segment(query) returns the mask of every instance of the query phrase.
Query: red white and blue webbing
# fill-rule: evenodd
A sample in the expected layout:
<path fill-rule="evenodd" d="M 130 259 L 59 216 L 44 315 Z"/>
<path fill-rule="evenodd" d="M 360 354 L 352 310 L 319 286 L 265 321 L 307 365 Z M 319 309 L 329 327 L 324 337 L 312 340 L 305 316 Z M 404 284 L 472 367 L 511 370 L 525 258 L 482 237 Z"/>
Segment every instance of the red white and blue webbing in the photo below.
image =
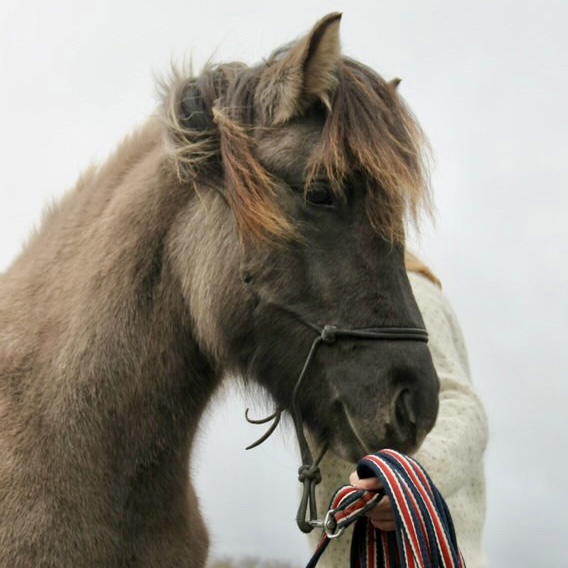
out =
<path fill-rule="evenodd" d="M 351 546 L 351 568 L 465 568 L 465 563 L 459 550 L 453 525 L 447 505 L 423 468 L 412 458 L 392 450 L 382 450 L 376 454 L 371 454 L 362 459 L 356 468 L 360 478 L 377 477 L 383 485 L 384 492 L 371 492 L 348 486 L 340 488 L 333 497 L 324 524 L 324 531 L 314 554 L 306 568 L 313 568 L 327 547 L 331 539 L 340 535 L 347 526 L 356 523 Z M 396 530 L 385 532 L 375 529 L 364 514 L 382 499 L 385 494 L 389 496 L 394 515 Z"/>

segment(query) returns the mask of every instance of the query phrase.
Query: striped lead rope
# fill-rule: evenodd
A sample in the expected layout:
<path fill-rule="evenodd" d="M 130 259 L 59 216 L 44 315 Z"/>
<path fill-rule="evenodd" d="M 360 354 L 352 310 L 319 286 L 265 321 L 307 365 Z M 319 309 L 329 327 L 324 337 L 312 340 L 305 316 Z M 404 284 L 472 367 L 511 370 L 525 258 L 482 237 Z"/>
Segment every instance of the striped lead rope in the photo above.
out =
<path fill-rule="evenodd" d="M 332 498 L 329 510 L 324 521 L 324 531 L 315 552 L 307 566 L 314 567 L 332 539 L 340 536 L 347 526 L 356 522 L 351 545 L 351 568 L 465 568 L 465 563 L 458 547 L 454 528 L 448 508 L 443 498 L 423 468 L 412 458 L 392 450 L 382 450 L 378 453 L 367 455 L 358 463 L 357 472 L 360 478 L 377 477 L 383 484 L 384 492 L 370 492 L 350 486 L 341 487 Z M 389 496 L 393 509 L 396 527 L 395 531 L 384 532 L 375 528 L 364 515 L 382 499 L 385 494 Z"/>

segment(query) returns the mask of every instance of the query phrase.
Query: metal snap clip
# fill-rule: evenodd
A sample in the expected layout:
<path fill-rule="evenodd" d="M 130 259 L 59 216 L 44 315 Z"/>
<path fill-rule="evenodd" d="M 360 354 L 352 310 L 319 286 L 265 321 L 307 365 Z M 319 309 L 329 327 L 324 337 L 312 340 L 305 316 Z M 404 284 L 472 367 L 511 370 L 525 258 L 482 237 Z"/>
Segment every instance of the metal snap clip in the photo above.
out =
<path fill-rule="evenodd" d="M 332 539 L 340 537 L 343 533 L 346 527 L 339 527 L 333 515 L 333 511 L 330 510 L 326 513 L 323 524 L 323 527 L 328 538 Z"/>

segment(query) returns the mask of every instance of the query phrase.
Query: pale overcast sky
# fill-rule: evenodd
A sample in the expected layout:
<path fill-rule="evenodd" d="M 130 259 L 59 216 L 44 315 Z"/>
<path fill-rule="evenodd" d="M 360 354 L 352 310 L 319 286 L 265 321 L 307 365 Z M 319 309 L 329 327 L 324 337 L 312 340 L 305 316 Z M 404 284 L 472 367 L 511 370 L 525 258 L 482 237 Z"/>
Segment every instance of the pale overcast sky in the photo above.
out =
<path fill-rule="evenodd" d="M 467 2 L 452 0 L 229 2 L 100 0 L 96 2 L 4 0 L 0 6 L 0 270 L 7 269 L 47 202 L 72 186 L 80 172 L 94 160 L 101 161 L 128 131 L 145 120 L 155 106 L 154 74 L 167 73 L 171 58 L 182 60 L 193 54 L 197 69 L 207 59 L 257 61 L 277 46 L 298 36 L 328 11 L 343 10 L 342 37 L 344 52 L 371 65 L 388 78 L 403 77 L 401 89 L 429 136 L 437 159 L 433 177 L 438 212 L 436 229 L 428 226 L 418 250 L 442 278 L 446 292 L 460 318 L 468 344 L 475 383 L 485 403 L 491 424 L 491 440 L 487 458 L 488 497 L 486 548 L 494 567 L 564 567 L 567 556 L 567 396 L 568 182 L 566 163 L 568 123 L 568 4 L 563 0 L 534 2 L 506 0 Z M 213 409 L 202 431 L 196 477 L 211 530 L 213 555 L 256 555 L 286 559 L 302 565 L 310 552 L 295 524 L 297 462 L 293 443 L 281 434 L 256 451 L 244 453 L 244 447 L 259 434 L 241 418 L 246 403 L 233 393 Z M 253 403 L 254 412 L 261 414 L 265 406 Z"/>

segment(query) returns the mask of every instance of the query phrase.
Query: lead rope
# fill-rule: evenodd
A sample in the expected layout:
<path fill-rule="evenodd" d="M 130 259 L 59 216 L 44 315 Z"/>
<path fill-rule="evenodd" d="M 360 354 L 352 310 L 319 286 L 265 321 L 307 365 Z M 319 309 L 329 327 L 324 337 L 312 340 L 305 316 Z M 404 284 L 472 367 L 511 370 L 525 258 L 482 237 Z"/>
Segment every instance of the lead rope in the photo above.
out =
<path fill-rule="evenodd" d="M 377 453 L 368 455 L 358 463 L 357 472 L 360 478 L 378 477 L 384 487 L 384 492 L 369 492 L 349 485 L 339 488 L 332 499 L 324 523 L 324 531 L 315 552 L 306 568 L 314 567 L 332 539 L 340 536 L 347 526 L 355 522 L 351 550 L 351 568 L 465 568 L 465 563 L 459 550 L 451 516 L 443 498 L 423 468 L 412 458 L 392 450 L 382 450 Z M 395 531 L 384 532 L 376 529 L 364 515 L 382 499 L 386 493 L 389 497 L 393 508 L 396 526 Z"/>

